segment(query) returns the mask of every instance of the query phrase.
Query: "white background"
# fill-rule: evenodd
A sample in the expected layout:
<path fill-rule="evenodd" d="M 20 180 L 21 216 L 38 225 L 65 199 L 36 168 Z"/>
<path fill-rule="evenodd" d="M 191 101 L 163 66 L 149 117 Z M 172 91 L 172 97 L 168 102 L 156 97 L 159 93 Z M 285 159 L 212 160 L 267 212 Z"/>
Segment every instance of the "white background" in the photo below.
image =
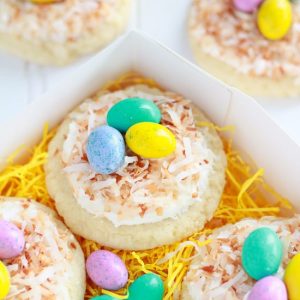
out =
<path fill-rule="evenodd" d="M 40 94 L 44 92 L 60 80 L 61 76 L 71 76 L 72 70 L 87 59 L 86 58 L 75 64 L 64 68 L 46 68 L 25 62 L 15 57 L 0 52 L 0 125 L 19 112 L 31 101 L 38 99 Z M 130 27 L 135 27 L 141 29 L 188 59 L 194 61 L 187 43 L 186 29 L 187 15 L 191 0 L 137 0 L 136 6 L 133 10 L 131 23 Z M 285 99 L 279 100 L 269 100 L 258 100 L 270 114 L 277 123 L 288 132 L 288 134 L 300 144 L 300 99 L 289 100 Z"/>

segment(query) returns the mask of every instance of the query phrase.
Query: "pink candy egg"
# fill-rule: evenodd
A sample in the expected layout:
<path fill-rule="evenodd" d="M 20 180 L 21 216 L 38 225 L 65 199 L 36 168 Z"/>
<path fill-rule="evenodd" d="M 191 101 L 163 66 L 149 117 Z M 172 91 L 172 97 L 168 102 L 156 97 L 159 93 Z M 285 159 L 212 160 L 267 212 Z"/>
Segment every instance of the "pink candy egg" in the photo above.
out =
<path fill-rule="evenodd" d="M 15 225 L 12 223 L 2 220 L 0 220 L 0 259 L 7 259 L 15 257 L 21 254 L 24 249 L 25 243 L 24 235 L 22 231 Z"/>
<path fill-rule="evenodd" d="M 247 300 L 287 300 L 287 293 L 286 288 L 282 280 L 274 276 L 268 276 L 256 282 L 251 291 L 249 295 Z"/>
<path fill-rule="evenodd" d="M 235 8 L 243 12 L 250 13 L 255 11 L 259 5 L 263 0 L 233 0 L 233 1 Z"/>
<path fill-rule="evenodd" d="M 125 286 L 128 280 L 128 272 L 124 263 L 117 255 L 109 251 L 103 250 L 99 250 L 94 252 L 87 258 L 86 265 L 86 269 L 89 277 L 96 285 L 108 290 L 117 290 Z"/>

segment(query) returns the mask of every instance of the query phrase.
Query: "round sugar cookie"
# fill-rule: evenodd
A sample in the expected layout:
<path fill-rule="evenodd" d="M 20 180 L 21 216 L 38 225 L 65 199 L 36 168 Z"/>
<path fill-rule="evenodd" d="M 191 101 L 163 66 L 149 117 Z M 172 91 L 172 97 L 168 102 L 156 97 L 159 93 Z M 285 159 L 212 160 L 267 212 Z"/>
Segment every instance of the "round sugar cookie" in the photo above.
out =
<path fill-rule="evenodd" d="M 286 218 L 264 217 L 258 220 L 254 219 L 244 219 L 234 224 L 227 225 L 215 230 L 210 236 L 202 236 L 199 240 L 212 240 L 209 244 L 200 248 L 199 255 L 192 261 L 188 271 L 184 279 L 181 300 L 187 300 L 210 299 L 246 299 L 256 281 L 250 278 L 245 272 L 241 264 L 241 254 L 243 245 L 245 240 L 252 231 L 261 227 L 268 227 L 276 232 L 283 244 L 283 259 L 276 276 L 282 278 L 286 267 L 292 257 L 300 251 L 300 214 L 290 218 Z"/>
<path fill-rule="evenodd" d="M 257 27 L 257 16 L 256 12 L 250 13 L 243 13 L 234 8 L 232 0 L 193 0 L 189 15 L 188 29 L 190 44 L 196 60 L 199 65 L 203 68 L 228 84 L 237 88 L 253 96 L 264 97 L 271 97 L 280 98 L 298 96 L 300 95 L 300 62 L 298 54 L 300 50 L 300 33 L 298 29 L 300 22 L 300 4 L 292 1 L 293 17 L 292 26 L 287 36 L 280 40 L 274 41 L 269 40 L 262 36 Z"/>
<path fill-rule="evenodd" d="M 60 66 L 68 64 L 80 57 L 99 50 L 109 43 L 124 31 L 127 25 L 131 8 L 131 0 L 71 0 L 53 1 L 47 4 L 37 4 L 33 3 L 29 0 L 4 0 L 0 2 L 0 48 L 23 58 L 29 61 L 46 65 L 55 65 Z"/>
<path fill-rule="evenodd" d="M 83 102 L 77 109 L 67 116 L 49 146 L 49 158 L 45 168 L 48 191 L 55 201 L 58 212 L 73 232 L 103 245 L 120 249 L 148 249 L 178 241 L 201 229 L 207 221 L 211 219 L 220 199 L 225 183 L 226 158 L 221 140 L 215 130 L 210 127 L 200 127 L 196 126 L 200 121 L 208 121 L 201 111 L 181 96 L 170 92 L 165 92 L 142 85 L 137 85 L 115 92 L 102 92 Z M 106 123 L 107 112 L 111 106 L 124 98 L 138 97 L 153 101 L 159 108 L 162 115 L 161 124 L 166 126 L 175 136 L 177 145 L 174 153 L 162 159 L 144 159 L 135 155 L 127 149 L 124 166 L 118 172 L 108 175 L 97 174 L 91 169 L 86 156 L 86 143 L 89 132 L 95 128 Z"/>
<path fill-rule="evenodd" d="M 85 263 L 83 253 L 77 241 L 73 235 L 59 219 L 54 211 L 47 207 L 32 200 L 18 198 L 0 197 L 0 220 L 5 220 L 11 222 L 24 232 L 25 242 L 25 249 L 22 253 L 14 258 L 2 260 L 9 272 L 10 276 L 11 284 L 9 293 L 5 299 L 31 300 L 32 299 L 51 299 L 80 300 L 84 299 L 85 288 L 86 284 L 85 271 Z"/>

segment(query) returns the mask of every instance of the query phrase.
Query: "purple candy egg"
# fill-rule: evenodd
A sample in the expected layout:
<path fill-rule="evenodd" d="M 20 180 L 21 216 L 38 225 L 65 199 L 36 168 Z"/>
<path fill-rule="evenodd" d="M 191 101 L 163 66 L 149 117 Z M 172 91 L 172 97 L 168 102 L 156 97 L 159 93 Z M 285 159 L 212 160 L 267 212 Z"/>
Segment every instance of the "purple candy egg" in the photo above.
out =
<path fill-rule="evenodd" d="M 285 285 L 282 280 L 274 276 L 268 276 L 256 282 L 251 291 L 249 295 L 247 300 L 287 300 L 287 291 Z"/>
<path fill-rule="evenodd" d="M 0 220 L 0 259 L 7 259 L 15 257 L 21 254 L 24 249 L 25 244 L 25 240 L 23 232 L 15 225 L 13 223 L 7 222 L 9 221 Z"/>
<path fill-rule="evenodd" d="M 233 0 L 233 1 L 235 8 L 243 12 L 250 13 L 255 11 L 263 0 Z"/>
<path fill-rule="evenodd" d="M 86 265 L 86 269 L 89 277 L 96 285 L 108 290 L 118 290 L 126 285 L 128 278 L 128 272 L 124 263 L 117 255 L 109 251 L 103 250 L 99 250 L 94 252 L 87 258 Z"/>

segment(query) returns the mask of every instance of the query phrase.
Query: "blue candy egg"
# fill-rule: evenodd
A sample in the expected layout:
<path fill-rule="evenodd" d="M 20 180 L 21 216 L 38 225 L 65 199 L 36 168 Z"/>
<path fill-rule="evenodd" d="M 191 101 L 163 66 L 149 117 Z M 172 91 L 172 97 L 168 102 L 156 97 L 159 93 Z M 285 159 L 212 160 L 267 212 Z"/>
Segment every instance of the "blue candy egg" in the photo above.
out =
<path fill-rule="evenodd" d="M 109 174 L 113 173 L 117 171 L 121 168 L 124 163 L 125 157 L 125 145 L 123 137 L 119 131 L 110 126 L 104 125 L 105 126 L 98 127 L 91 132 L 88 138 L 87 145 L 87 154 L 88 160 L 91 166 L 97 173 L 104 174 Z"/>

